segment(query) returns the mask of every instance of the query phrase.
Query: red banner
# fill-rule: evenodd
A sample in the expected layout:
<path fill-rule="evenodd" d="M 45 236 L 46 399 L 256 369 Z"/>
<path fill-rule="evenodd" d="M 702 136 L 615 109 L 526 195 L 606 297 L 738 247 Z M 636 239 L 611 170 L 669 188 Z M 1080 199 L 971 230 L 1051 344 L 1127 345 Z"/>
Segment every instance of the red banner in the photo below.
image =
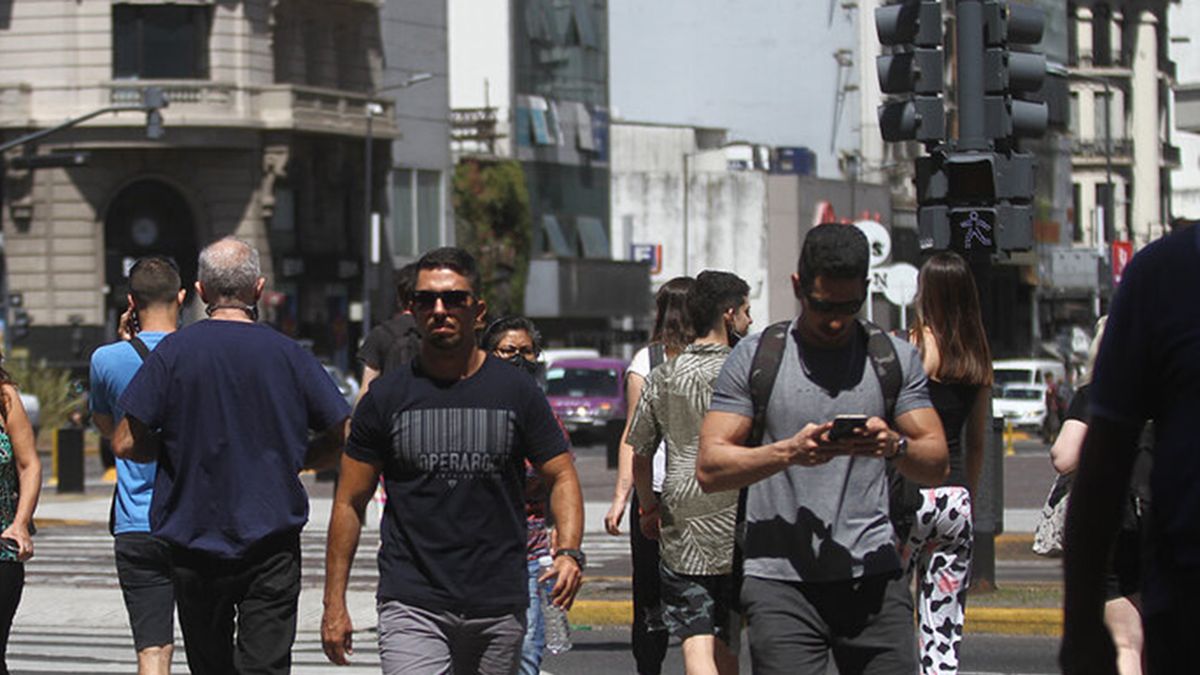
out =
<path fill-rule="evenodd" d="M 1120 283 L 1124 270 L 1133 256 L 1133 246 L 1131 242 L 1127 241 L 1113 241 L 1111 245 L 1112 277 L 1114 286 Z"/>

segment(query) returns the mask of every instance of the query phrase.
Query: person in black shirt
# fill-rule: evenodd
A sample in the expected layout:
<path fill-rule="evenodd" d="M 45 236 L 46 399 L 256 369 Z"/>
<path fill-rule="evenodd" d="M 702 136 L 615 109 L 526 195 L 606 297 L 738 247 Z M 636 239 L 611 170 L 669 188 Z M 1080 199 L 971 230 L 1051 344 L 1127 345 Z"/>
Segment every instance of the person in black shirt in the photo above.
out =
<path fill-rule="evenodd" d="M 325 653 L 333 664 L 347 664 L 353 627 L 345 606 L 346 586 L 366 504 L 382 471 L 389 498 L 383 515 L 378 597 L 380 655 L 384 673 L 512 673 L 517 665 L 524 632 L 527 592 L 524 460 L 529 458 L 545 480 L 558 533 L 552 601 L 569 609 L 581 582 L 582 495 L 568 445 L 541 390 L 534 381 L 477 347 L 474 328 L 486 311 L 473 258 L 462 249 L 444 248 L 427 253 L 420 261 L 412 305 L 422 337 L 421 350 L 412 367 L 389 372 L 378 378 L 355 412 L 331 516 L 328 544 L 322 636 Z"/>
<path fill-rule="evenodd" d="M 419 350 L 420 334 L 416 327 L 415 319 L 409 310 L 409 306 L 416 276 L 416 264 L 412 263 L 401 268 L 396 275 L 397 286 L 396 315 L 372 329 L 367 335 L 357 354 L 357 359 L 362 365 L 362 375 L 358 398 L 362 398 L 376 378 L 383 373 L 409 363 Z"/>

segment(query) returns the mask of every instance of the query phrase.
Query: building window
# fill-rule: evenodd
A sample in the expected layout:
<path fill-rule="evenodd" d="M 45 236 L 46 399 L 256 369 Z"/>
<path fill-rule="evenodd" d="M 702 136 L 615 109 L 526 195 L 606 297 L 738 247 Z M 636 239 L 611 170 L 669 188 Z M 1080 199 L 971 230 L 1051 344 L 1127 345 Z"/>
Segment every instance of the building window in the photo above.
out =
<path fill-rule="evenodd" d="M 1070 216 L 1072 224 L 1072 241 L 1076 243 L 1084 243 L 1084 229 L 1082 225 L 1081 210 L 1081 204 L 1082 192 L 1080 183 L 1072 183 L 1072 204 Z"/>
<path fill-rule="evenodd" d="M 443 203 L 442 196 L 442 173 L 437 171 L 405 169 L 396 169 L 393 175 L 393 210 L 391 218 L 392 226 L 392 246 L 394 254 L 409 257 L 414 257 L 441 245 L 441 234 Z"/>
<path fill-rule="evenodd" d="M 1092 26 L 1093 30 L 1093 66 L 1112 66 L 1112 15 L 1110 5 L 1103 3 L 1098 3 L 1093 8 Z"/>
<path fill-rule="evenodd" d="M 173 5 L 113 4 L 113 78 L 118 79 L 205 79 L 209 78 L 208 41 L 211 20 L 210 6 Z"/>
<path fill-rule="evenodd" d="M 1078 92 L 1072 91 L 1069 96 L 1069 132 L 1073 138 L 1078 139 L 1080 132 L 1079 121 L 1080 123 L 1080 113 L 1079 109 L 1080 101 L 1080 97 Z"/>
<path fill-rule="evenodd" d="M 1108 138 L 1118 138 L 1116 126 L 1110 126 L 1110 117 L 1112 101 L 1112 91 L 1107 94 L 1101 91 L 1095 91 L 1094 96 L 1094 140 L 1104 143 Z"/>

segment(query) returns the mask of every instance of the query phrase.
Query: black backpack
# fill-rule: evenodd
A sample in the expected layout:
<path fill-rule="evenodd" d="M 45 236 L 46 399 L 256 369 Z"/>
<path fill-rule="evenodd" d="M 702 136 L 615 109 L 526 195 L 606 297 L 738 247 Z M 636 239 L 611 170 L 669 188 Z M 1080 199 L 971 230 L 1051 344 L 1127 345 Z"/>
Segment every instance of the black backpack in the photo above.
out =
<path fill-rule="evenodd" d="M 789 328 L 792 322 L 788 320 L 773 324 L 765 329 L 754 354 L 750 372 L 750 389 L 754 412 L 751 430 L 745 445 L 752 447 L 761 445 L 769 399 L 784 355 Z M 890 426 L 894 421 L 894 410 L 903 382 L 903 375 L 896 350 L 887 334 L 875 324 L 860 319 L 859 323 L 867 336 L 867 353 L 879 382 L 884 399 L 886 418 Z M 905 540 L 915 521 L 915 515 L 922 502 L 919 485 L 905 478 L 888 461 L 887 472 L 889 491 L 889 515 L 898 541 Z M 747 488 L 740 489 L 736 517 L 733 571 L 736 589 L 740 587 L 744 559 L 743 546 L 745 541 Z"/>
<path fill-rule="evenodd" d="M 416 329 L 415 320 L 409 315 L 404 315 L 398 319 L 388 320 L 380 325 L 387 334 L 389 340 L 387 350 L 382 360 L 380 374 L 392 371 L 407 365 L 420 351 L 420 337 Z"/>

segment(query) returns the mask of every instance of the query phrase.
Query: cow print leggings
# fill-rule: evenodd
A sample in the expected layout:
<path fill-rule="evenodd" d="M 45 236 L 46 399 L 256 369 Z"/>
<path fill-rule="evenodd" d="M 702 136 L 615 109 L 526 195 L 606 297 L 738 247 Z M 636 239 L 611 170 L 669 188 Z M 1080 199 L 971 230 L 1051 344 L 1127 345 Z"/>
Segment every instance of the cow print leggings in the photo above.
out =
<path fill-rule="evenodd" d="M 954 486 L 921 490 L 924 500 L 908 538 L 900 550 L 905 570 L 916 575 L 918 590 L 917 606 L 919 615 L 920 670 L 923 675 L 942 675 L 958 672 L 958 656 L 963 633 L 964 616 L 973 545 L 971 499 L 967 488 Z"/>

